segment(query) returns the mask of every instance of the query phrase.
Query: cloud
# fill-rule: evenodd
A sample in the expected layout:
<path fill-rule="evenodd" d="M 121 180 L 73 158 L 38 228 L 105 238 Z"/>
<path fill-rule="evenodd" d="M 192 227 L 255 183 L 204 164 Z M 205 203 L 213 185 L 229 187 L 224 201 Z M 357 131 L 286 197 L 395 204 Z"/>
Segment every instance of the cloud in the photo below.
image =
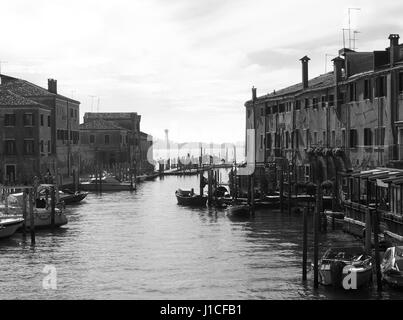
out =
<path fill-rule="evenodd" d="M 244 102 L 250 98 L 250 88 L 255 84 L 260 95 L 300 81 L 300 58 L 306 54 L 310 56 L 310 73 L 311 77 L 324 72 L 325 54 L 337 52 L 342 43 L 341 29 L 346 27 L 347 7 L 360 6 L 362 12 L 352 15 L 353 24 L 360 32 L 357 47 L 367 50 L 382 49 L 388 45 L 387 35 L 402 30 L 400 15 L 402 7 L 399 1 L 391 0 L 379 6 L 378 1 L 344 0 L 330 4 L 324 1 L 215 0 L 192 1 L 184 0 L 125 0 L 105 1 L 85 0 L 81 1 L 39 0 L 34 2 L 26 0 L 2 0 L 2 24 L 7 27 L 1 35 L 0 59 L 9 62 L 2 67 L 5 73 L 23 78 L 45 86 L 49 76 L 58 79 L 59 91 L 81 100 L 81 115 L 95 106 L 90 95 L 100 96 L 100 111 L 135 111 L 142 115 L 142 130 L 157 136 L 163 136 L 163 130 L 167 127 L 173 140 L 235 141 L 244 140 Z"/>

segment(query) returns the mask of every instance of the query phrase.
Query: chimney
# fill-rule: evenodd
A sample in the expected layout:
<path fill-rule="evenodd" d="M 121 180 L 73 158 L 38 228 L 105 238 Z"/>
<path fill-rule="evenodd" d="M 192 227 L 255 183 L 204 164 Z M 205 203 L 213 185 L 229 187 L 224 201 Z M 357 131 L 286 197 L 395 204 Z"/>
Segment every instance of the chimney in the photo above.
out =
<path fill-rule="evenodd" d="M 308 62 L 310 59 L 309 57 L 305 56 L 299 60 L 302 62 L 302 79 L 303 89 L 309 88 L 308 87 Z"/>
<path fill-rule="evenodd" d="M 332 58 L 334 69 L 334 73 L 335 83 L 337 83 L 341 81 L 342 79 L 342 69 L 344 65 L 344 59 L 343 59 L 339 56 L 333 59 Z"/>
<path fill-rule="evenodd" d="M 57 80 L 52 79 L 48 79 L 48 91 L 52 93 L 57 94 Z"/>
<path fill-rule="evenodd" d="M 399 59 L 399 47 L 398 49 L 399 42 L 399 38 L 400 38 L 398 34 L 391 34 L 389 35 L 390 45 L 390 63 L 391 67 L 393 67 L 398 59 Z"/>
<path fill-rule="evenodd" d="M 256 88 L 254 87 L 252 87 L 252 101 L 255 102 L 257 98 Z"/>

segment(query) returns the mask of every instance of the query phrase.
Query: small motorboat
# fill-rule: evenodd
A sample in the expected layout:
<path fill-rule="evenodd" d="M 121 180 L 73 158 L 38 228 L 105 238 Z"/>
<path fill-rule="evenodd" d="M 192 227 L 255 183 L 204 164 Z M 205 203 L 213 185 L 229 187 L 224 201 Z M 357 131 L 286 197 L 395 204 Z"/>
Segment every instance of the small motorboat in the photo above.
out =
<path fill-rule="evenodd" d="M 193 206 L 206 206 L 207 201 L 208 197 L 203 195 L 196 195 L 193 190 L 187 191 L 179 189 L 175 192 L 175 193 L 177 200 L 177 201 L 179 205 Z"/>
<path fill-rule="evenodd" d="M 80 183 L 80 189 L 86 191 L 96 191 L 100 190 L 105 191 L 131 191 L 135 189 L 135 185 L 133 182 L 133 184 L 129 182 L 122 182 L 116 178 L 114 177 L 103 177 L 100 184 L 100 180 L 96 178 L 92 178 L 88 181 Z"/>
<path fill-rule="evenodd" d="M 403 287 L 403 246 L 398 246 L 396 247 L 391 247 L 386 250 L 381 265 L 382 280 L 391 286 L 398 287 Z"/>
<path fill-rule="evenodd" d="M 251 209 L 250 205 L 246 204 L 231 204 L 233 205 L 229 206 L 227 215 L 231 217 L 245 218 L 249 218 Z"/>
<path fill-rule="evenodd" d="M 75 192 L 68 189 L 64 189 L 63 191 L 59 192 L 59 200 L 64 202 L 65 205 L 69 205 L 78 203 L 85 199 L 88 194 L 88 192 L 77 191 Z"/>
<path fill-rule="evenodd" d="M 11 236 L 23 225 L 24 219 L 20 218 L 0 218 L 0 239 L 9 237 Z"/>
<path fill-rule="evenodd" d="M 362 247 L 348 247 L 346 248 L 331 248 L 326 251 L 319 264 L 319 282 L 323 285 L 331 285 L 335 287 L 342 287 L 344 278 L 353 272 L 356 276 L 357 282 L 356 284 L 357 288 L 368 285 L 372 282 L 372 257 L 366 254 Z"/>

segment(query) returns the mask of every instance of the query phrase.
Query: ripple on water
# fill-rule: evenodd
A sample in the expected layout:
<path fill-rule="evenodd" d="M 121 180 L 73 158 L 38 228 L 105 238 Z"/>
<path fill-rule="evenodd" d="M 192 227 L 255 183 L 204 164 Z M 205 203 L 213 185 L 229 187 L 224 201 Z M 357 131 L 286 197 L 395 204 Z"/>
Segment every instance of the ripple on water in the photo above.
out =
<path fill-rule="evenodd" d="M 179 186 L 184 189 L 198 186 L 197 177 L 166 177 L 165 179 L 142 183 L 135 192 L 105 193 L 101 195 L 90 194 L 82 204 L 67 209 L 69 224 L 56 232 L 38 232 L 36 248 L 30 248 L 29 240 L 23 240 L 21 233 L 0 243 L 0 299 L 151 299 L 311 299 L 344 298 L 344 294 L 323 288 L 316 292 L 312 290 L 310 282 L 303 284 L 300 279 L 301 273 L 301 256 L 302 230 L 301 217 L 295 214 L 291 216 L 265 210 L 257 210 L 255 217 L 245 221 L 231 221 L 224 212 L 211 209 L 191 209 L 177 205 L 174 193 Z M 46 264 L 56 266 L 59 288 L 55 291 L 42 290 L 43 269 Z M 354 243 L 353 238 L 341 234 L 336 237 L 330 234 L 321 240 L 324 246 L 334 242 Z M 353 297 L 377 298 L 376 294 L 371 291 Z M 402 298 L 402 292 L 385 293 L 385 297 Z"/>

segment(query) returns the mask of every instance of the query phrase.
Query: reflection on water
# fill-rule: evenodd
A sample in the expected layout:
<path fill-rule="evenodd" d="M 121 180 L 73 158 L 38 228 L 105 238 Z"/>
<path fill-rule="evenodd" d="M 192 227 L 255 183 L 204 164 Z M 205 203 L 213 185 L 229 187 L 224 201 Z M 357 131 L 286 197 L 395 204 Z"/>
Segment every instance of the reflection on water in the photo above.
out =
<path fill-rule="evenodd" d="M 198 186 L 197 177 L 171 177 L 140 184 L 136 192 L 105 193 L 101 195 L 90 194 L 83 203 L 66 210 L 69 220 L 68 225 L 52 233 L 43 231 L 37 233 L 37 243 L 35 247 L 30 247 L 29 234 L 25 241 L 21 234 L 0 242 L 0 299 L 66 299 L 89 298 L 102 299 L 322 299 L 327 298 L 348 299 L 379 298 L 374 290 L 348 293 L 328 287 L 313 291 L 311 280 L 304 285 L 301 280 L 302 240 L 302 216 L 284 214 L 266 209 L 256 211 L 255 217 L 245 220 L 229 220 L 224 209 L 191 209 L 177 205 L 174 193 L 179 186 L 184 189 Z M 322 249 L 331 244 L 341 245 L 358 243 L 350 236 L 337 231 L 321 238 Z M 43 272 L 45 265 L 54 265 L 57 271 L 57 290 L 42 290 Z M 403 298 L 403 292 L 389 290 L 382 298 Z"/>

